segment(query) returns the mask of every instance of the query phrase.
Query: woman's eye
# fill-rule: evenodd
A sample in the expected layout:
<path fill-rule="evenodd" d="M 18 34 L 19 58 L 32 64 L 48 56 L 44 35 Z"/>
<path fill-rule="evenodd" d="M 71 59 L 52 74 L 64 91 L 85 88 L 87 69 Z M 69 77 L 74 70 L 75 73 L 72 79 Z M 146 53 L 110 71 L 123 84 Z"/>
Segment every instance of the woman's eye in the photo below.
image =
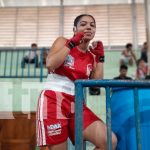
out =
<path fill-rule="evenodd" d="M 91 24 L 91 27 L 96 27 L 95 24 Z"/>
<path fill-rule="evenodd" d="M 85 24 L 81 24 L 81 26 L 85 26 L 87 24 L 83 23 Z"/>
<path fill-rule="evenodd" d="M 95 28 L 97 26 L 93 23 L 90 23 L 90 26 Z M 81 23 L 80 26 L 85 26 L 89 23 Z"/>

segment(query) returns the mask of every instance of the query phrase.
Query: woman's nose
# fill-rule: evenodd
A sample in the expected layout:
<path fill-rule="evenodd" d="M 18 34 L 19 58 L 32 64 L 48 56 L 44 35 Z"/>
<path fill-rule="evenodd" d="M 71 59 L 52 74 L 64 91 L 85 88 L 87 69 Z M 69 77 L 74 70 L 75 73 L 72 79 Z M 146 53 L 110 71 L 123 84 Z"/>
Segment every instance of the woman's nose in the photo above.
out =
<path fill-rule="evenodd" d="M 91 30 L 91 26 L 89 24 L 88 26 L 87 24 L 86 29 Z"/>

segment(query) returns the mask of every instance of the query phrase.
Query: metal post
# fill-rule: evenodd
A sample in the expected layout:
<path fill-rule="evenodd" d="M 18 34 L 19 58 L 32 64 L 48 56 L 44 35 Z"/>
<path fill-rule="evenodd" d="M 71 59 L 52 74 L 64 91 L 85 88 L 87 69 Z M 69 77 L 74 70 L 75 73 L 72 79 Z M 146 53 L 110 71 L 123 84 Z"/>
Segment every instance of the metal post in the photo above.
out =
<path fill-rule="evenodd" d="M 83 88 L 81 84 L 76 84 L 75 93 L 76 91 L 75 100 L 75 150 L 82 150 L 83 144 L 83 137 L 82 133 L 83 129 L 83 98 L 84 100 Z"/>
<path fill-rule="evenodd" d="M 108 150 L 112 150 L 112 137 L 111 139 L 112 136 L 111 131 L 112 133 L 111 128 L 111 114 L 110 99 L 110 87 L 108 86 L 104 89 L 106 89 L 106 118 L 107 132 L 107 140 Z"/>
<path fill-rule="evenodd" d="M 137 52 L 138 48 L 138 40 L 137 25 L 137 20 L 136 5 L 136 0 L 132 0 L 131 7 L 132 16 L 131 14 L 132 20 L 132 30 L 133 44 L 134 47 L 133 47 L 136 52 Z"/>
<path fill-rule="evenodd" d="M 40 82 L 44 81 L 43 80 L 43 55 L 44 49 L 40 49 Z"/>
<path fill-rule="evenodd" d="M 59 16 L 60 14 L 59 19 L 59 24 L 60 22 L 59 29 L 59 35 L 62 36 L 64 35 L 64 0 L 60 0 L 60 11 Z"/>
<path fill-rule="evenodd" d="M 18 75 L 18 69 L 19 57 L 19 51 L 17 49 L 16 54 L 17 52 L 16 64 L 16 78 Z"/>
<path fill-rule="evenodd" d="M 24 68 L 22 68 L 22 77 L 24 77 Z M 25 55 L 25 50 L 23 50 L 23 59 Z"/>
<path fill-rule="evenodd" d="M 4 72 L 4 76 L 6 76 L 6 72 L 7 62 L 7 51 L 5 51 L 5 59 Z"/>
<path fill-rule="evenodd" d="M 138 88 L 134 88 L 134 104 L 135 118 L 136 133 L 136 138 L 137 148 L 138 150 L 142 150 L 141 137 L 140 121 L 140 114 L 139 103 Z"/>
<path fill-rule="evenodd" d="M 12 76 L 12 72 L 13 60 L 13 51 L 10 51 L 11 58 L 10 61 L 10 69 L 9 76 L 11 77 Z"/>
<path fill-rule="evenodd" d="M 83 87 L 93 87 L 91 86 L 104 87 L 106 90 L 106 111 L 107 119 L 106 117 L 107 131 L 108 140 L 107 142 L 108 146 L 108 150 L 112 150 L 112 143 L 111 124 L 111 116 L 110 97 L 110 88 L 113 87 L 128 87 L 134 89 L 134 108 L 135 114 L 136 140 L 137 148 L 138 150 L 142 150 L 141 136 L 140 125 L 140 115 L 138 93 L 138 88 L 150 88 L 150 82 L 146 81 L 147 82 L 135 81 L 125 81 L 107 80 L 78 80 L 76 81 L 75 82 L 75 105 L 75 150 L 81 150 L 83 147 L 83 137 L 82 133 L 83 121 L 83 116 L 81 115 L 83 112 L 83 101 L 84 97 L 83 92 Z"/>

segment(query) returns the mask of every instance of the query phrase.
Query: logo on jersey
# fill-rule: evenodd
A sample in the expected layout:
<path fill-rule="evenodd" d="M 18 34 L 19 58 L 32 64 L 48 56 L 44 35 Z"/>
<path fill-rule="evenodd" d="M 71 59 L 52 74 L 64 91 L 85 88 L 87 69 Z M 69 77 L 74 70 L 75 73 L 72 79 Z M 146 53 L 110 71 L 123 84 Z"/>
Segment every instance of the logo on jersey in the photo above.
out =
<path fill-rule="evenodd" d="M 61 134 L 61 132 L 62 128 L 61 123 L 57 123 L 55 124 L 47 125 L 47 128 L 48 136 L 51 136 Z"/>
<path fill-rule="evenodd" d="M 89 77 L 91 73 L 92 69 L 92 64 L 87 64 L 87 68 L 86 75 Z"/>
<path fill-rule="evenodd" d="M 68 55 L 65 60 L 64 65 L 69 67 L 73 69 L 74 69 L 74 58 L 70 55 Z"/>

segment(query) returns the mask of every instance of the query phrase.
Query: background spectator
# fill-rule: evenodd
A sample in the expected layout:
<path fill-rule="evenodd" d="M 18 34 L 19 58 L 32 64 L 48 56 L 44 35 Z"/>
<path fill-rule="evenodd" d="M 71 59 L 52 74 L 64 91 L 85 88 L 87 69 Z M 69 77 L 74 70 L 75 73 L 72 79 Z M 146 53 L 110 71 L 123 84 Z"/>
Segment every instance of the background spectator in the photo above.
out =
<path fill-rule="evenodd" d="M 39 55 L 40 59 L 39 66 L 41 66 L 41 62 L 42 60 L 42 64 L 45 65 L 46 65 L 46 60 L 48 53 L 47 49 L 44 48 L 41 52 L 42 53 Z M 41 54 L 42 56 L 40 56 Z"/>
<path fill-rule="evenodd" d="M 144 41 L 143 46 L 141 50 L 141 55 L 140 59 L 143 59 L 147 64 L 148 60 L 147 55 L 148 45 L 146 41 L 145 43 Z"/>
<path fill-rule="evenodd" d="M 31 50 L 30 50 L 26 53 L 24 58 L 23 58 L 21 63 L 21 67 L 24 68 L 26 63 L 35 63 L 35 66 L 38 67 L 38 61 L 37 48 L 37 44 L 36 43 L 32 43 L 31 46 Z"/>
<path fill-rule="evenodd" d="M 126 49 L 122 51 L 120 61 L 120 65 L 129 65 L 127 64 L 132 65 L 133 65 L 133 59 L 136 63 L 136 57 L 132 49 L 132 47 L 133 47 L 131 43 L 127 43 L 126 45 Z"/>
<path fill-rule="evenodd" d="M 137 62 L 137 66 L 136 75 L 136 79 L 140 79 L 138 80 L 142 79 L 146 79 L 144 78 L 148 75 L 149 71 L 148 66 L 143 59 L 139 59 Z"/>
<path fill-rule="evenodd" d="M 127 76 L 128 67 L 125 65 L 121 65 L 120 67 L 120 71 L 119 69 L 120 72 L 119 76 L 115 77 L 114 78 L 114 79 L 125 80 L 132 80 L 132 78 Z"/>

